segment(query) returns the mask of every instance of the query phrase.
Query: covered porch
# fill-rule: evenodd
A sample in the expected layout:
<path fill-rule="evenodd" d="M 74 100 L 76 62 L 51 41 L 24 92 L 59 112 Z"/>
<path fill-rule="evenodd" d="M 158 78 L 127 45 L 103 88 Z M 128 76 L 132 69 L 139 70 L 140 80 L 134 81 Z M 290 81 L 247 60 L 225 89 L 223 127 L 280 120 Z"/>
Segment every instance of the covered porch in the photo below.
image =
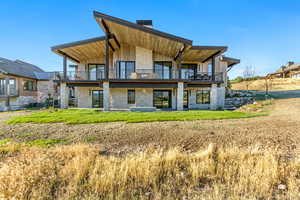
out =
<path fill-rule="evenodd" d="M 210 109 L 214 110 L 221 106 L 222 108 L 222 98 L 225 94 L 225 90 L 224 87 L 220 87 L 216 84 L 212 84 L 208 83 L 199 85 L 192 82 L 144 83 L 121 83 L 111 81 L 113 82 L 105 82 L 83 83 L 73 82 L 61 83 L 61 90 L 64 90 L 61 96 L 61 108 L 77 107 L 80 108 L 96 108 L 105 111 L 121 110 L 125 111 L 132 110 L 139 111 L 150 110 L 187 110 Z"/>

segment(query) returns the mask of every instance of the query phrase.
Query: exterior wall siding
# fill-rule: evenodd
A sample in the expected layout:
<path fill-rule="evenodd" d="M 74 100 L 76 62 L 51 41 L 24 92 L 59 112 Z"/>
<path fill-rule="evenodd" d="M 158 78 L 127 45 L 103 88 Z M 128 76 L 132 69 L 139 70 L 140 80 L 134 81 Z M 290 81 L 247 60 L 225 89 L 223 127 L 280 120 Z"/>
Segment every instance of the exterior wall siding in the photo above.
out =
<path fill-rule="evenodd" d="M 135 91 L 135 104 L 128 104 L 128 92 L 127 92 L 130 88 L 110 88 L 110 108 L 118 110 L 119 109 L 130 109 L 130 107 L 153 107 L 153 90 L 155 89 L 150 88 L 131 88 L 134 89 Z M 80 108 L 92 108 L 92 96 L 89 91 L 96 90 L 103 90 L 103 88 L 93 87 L 76 87 L 76 95 L 79 109 Z M 176 89 L 172 89 L 172 97 L 171 101 L 172 105 L 172 109 L 176 109 Z M 163 89 L 161 90 L 167 90 L 165 89 L 161 88 Z M 154 90 L 158 90 L 160 89 L 156 89 Z"/>
<path fill-rule="evenodd" d="M 150 50 L 140 47 L 136 47 L 136 68 L 137 70 L 141 69 L 145 69 L 149 70 L 153 69 L 153 67 L 152 50 Z"/>
<path fill-rule="evenodd" d="M 44 103 L 49 96 L 50 93 L 50 97 L 55 98 L 57 98 L 58 95 L 55 89 L 55 84 L 52 80 L 50 81 L 38 81 L 37 84 L 37 102 L 40 103 Z"/>
<path fill-rule="evenodd" d="M 209 86 L 208 88 L 195 88 L 187 90 L 189 91 L 189 109 L 210 109 L 210 104 L 197 104 L 196 99 L 196 91 L 199 90 L 207 90 L 211 91 L 210 90 Z"/>
<path fill-rule="evenodd" d="M 95 87 L 76 87 L 76 91 L 75 91 L 77 99 L 77 103 L 79 108 L 92 108 L 92 96 L 90 92 L 90 91 L 95 90 L 103 90 L 103 88 Z"/>

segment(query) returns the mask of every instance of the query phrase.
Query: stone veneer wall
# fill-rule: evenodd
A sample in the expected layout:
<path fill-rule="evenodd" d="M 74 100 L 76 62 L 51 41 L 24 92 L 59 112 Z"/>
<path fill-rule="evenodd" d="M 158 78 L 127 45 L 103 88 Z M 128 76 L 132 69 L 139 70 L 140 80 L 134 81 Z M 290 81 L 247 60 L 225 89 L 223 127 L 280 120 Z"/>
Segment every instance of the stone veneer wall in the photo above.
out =
<path fill-rule="evenodd" d="M 135 104 L 127 104 L 127 93 L 128 89 L 124 88 L 112 88 L 111 90 L 110 88 L 111 98 L 111 108 L 116 109 L 128 109 L 131 107 L 152 107 L 153 105 L 153 89 L 149 88 L 139 89 L 141 88 L 136 88 L 135 91 Z"/>
<path fill-rule="evenodd" d="M 23 107 L 30 104 L 31 103 L 37 103 L 37 97 L 33 96 L 20 96 L 16 97 L 10 97 L 10 106 L 13 107 Z M 5 98 L 1 99 L 0 100 L 0 111 L 1 111 L 5 108 L 5 104 L 6 100 Z"/>
<path fill-rule="evenodd" d="M 37 84 L 37 102 L 40 103 L 44 103 L 49 96 L 49 93 L 51 97 L 56 98 L 58 97 L 58 93 L 57 95 L 55 88 L 55 83 L 51 80 L 49 81 L 38 81 Z"/>
<path fill-rule="evenodd" d="M 135 88 L 136 94 L 136 103 L 134 104 L 127 104 L 127 92 L 129 88 L 110 88 L 110 108 L 113 109 L 128 109 L 131 107 L 152 107 L 153 105 L 153 89 L 151 88 Z M 79 109 L 80 108 L 91 108 L 92 106 L 92 96 L 90 92 L 90 91 L 95 90 L 103 90 L 103 88 L 95 87 L 76 87 L 76 95 Z M 176 110 L 176 89 L 172 89 L 172 108 Z"/>
<path fill-rule="evenodd" d="M 210 109 L 210 104 L 197 104 L 196 101 L 196 91 L 199 90 L 206 90 L 210 91 L 210 90 L 209 86 L 208 88 L 197 88 L 189 89 L 189 109 L 202 109 L 207 110 L 205 109 Z"/>

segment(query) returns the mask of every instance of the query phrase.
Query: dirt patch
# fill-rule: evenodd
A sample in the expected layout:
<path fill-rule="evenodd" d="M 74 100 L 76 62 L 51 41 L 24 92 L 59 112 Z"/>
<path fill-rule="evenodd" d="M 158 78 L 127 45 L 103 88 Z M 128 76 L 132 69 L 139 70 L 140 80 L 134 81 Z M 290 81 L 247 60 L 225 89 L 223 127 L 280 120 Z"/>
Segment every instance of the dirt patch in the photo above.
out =
<path fill-rule="evenodd" d="M 17 114 L 27 114 L 23 112 L 0 114 L 0 139 L 11 138 L 16 141 L 29 141 L 39 139 L 63 139 L 69 143 L 91 143 L 103 146 L 107 152 L 118 153 L 118 154 L 139 151 L 150 147 L 157 148 L 169 148 L 178 147 L 187 151 L 196 151 L 207 146 L 210 143 L 216 143 L 220 146 L 227 147 L 235 146 L 249 148 L 255 146 L 258 148 L 264 148 L 271 147 L 289 153 L 300 153 L 300 99 L 281 99 L 274 101 L 273 110 L 269 116 L 244 119 L 218 120 L 183 121 L 163 122 L 141 123 L 128 124 L 124 123 L 80 124 L 82 125 L 68 125 L 60 123 L 52 124 L 23 124 L 9 125 L 3 122 L 5 120 Z"/>

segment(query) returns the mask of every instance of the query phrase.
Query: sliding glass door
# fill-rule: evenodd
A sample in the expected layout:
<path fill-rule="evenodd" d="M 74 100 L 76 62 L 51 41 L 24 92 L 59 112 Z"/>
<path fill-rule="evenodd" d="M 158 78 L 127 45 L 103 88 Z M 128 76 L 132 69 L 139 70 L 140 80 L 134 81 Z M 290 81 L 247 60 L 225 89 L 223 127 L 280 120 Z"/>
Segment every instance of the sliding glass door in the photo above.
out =
<path fill-rule="evenodd" d="M 171 74 L 172 62 L 159 61 L 155 61 L 154 64 L 154 71 L 157 75 L 158 74 L 159 79 L 171 79 Z"/>
<path fill-rule="evenodd" d="M 157 108 L 171 108 L 171 90 L 154 90 L 153 93 L 153 106 Z"/>
<path fill-rule="evenodd" d="M 92 93 L 92 107 L 95 108 L 103 108 L 103 91 L 101 90 L 93 90 Z"/>
<path fill-rule="evenodd" d="M 88 67 L 88 75 L 89 80 L 100 80 L 105 78 L 105 65 L 103 64 L 89 64 Z"/>
<path fill-rule="evenodd" d="M 117 64 L 117 78 L 120 79 L 130 79 L 132 73 L 135 72 L 135 62 L 133 61 L 118 61 Z"/>
<path fill-rule="evenodd" d="M 181 79 L 195 79 L 195 78 L 197 74 L 197 64 L 182 64 L 181 69 Z"/>

